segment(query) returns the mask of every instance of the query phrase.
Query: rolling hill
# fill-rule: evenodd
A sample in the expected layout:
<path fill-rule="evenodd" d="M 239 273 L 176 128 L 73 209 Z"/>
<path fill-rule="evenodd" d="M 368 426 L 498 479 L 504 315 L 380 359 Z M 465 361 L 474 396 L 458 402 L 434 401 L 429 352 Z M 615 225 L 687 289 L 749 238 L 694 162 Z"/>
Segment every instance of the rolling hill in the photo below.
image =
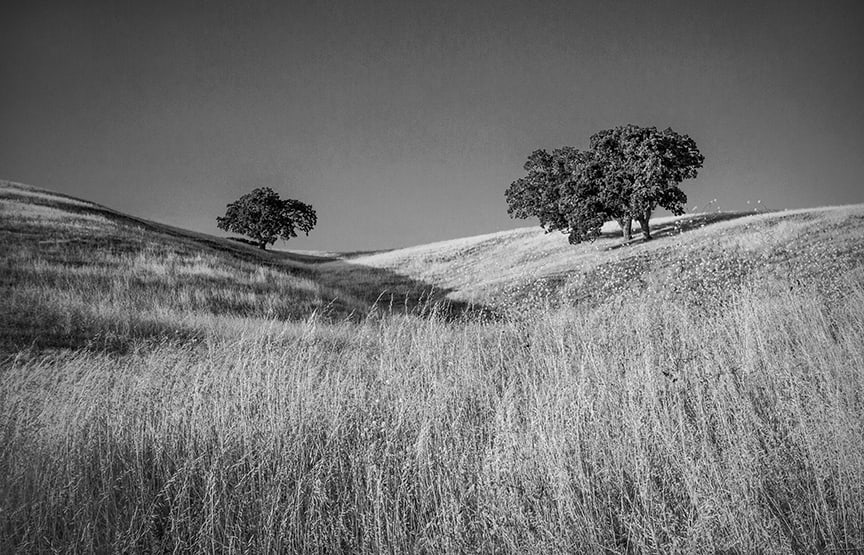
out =
<path fill-rule="evenodd" d="M 322 268 L 362 282 L 364 268 L 379 268 L 450 291 L 449 297 L 499 308 L 523 305 L 597 303 L 619 294 L 643 291 L 660 292 L 673 298 L 704 302 L 705 296 L 721 294 L 757 280 L 792 279 L 829 288 L 864 267 L 864 205 L 764 213 L 709 213 L 657 219 L 653 224 L 656 239 L 644 244 L 638 238 L 624 247 L 617 226 L 608 223 L 601 238 L 593 244 L 570 245 L 562 234 L 545 234 L 537 226 L 353 257 L 340 264 L 323 264 Z"/>
<path fill-rule="evenodd" d="M 572 247 L 561 234 L 546 234 L 536 226 L 386 251 L 359 253 L 261 251 L 242 243 L 144 220 L 86 201 L 20 184 L 0 182 L 2 257 L 2 332 L 4 346 L 75 346 L 98 337 L 104 343 L 124 338 L 194 335 L 202 328 L 229 328 L 249 319 L 298 320 L 318 311 L 333 319 L 365 317 L 375 306 L 412 311 L 446 299 L 449 314 L 514 315 L 541 306 L 593 306 L 626 295 L 648 292 L 679 301 L 700 305 L 752 283 L 777 280 L 834 290 L 839 282 L 857 278 L 864 263 L 864 205 L 765 213 L 703 213 L 655 220 L 655 240 L 643 244 L 639 238 L 624 246 L 616 226 L 608 224 L 598 241 Z"/>

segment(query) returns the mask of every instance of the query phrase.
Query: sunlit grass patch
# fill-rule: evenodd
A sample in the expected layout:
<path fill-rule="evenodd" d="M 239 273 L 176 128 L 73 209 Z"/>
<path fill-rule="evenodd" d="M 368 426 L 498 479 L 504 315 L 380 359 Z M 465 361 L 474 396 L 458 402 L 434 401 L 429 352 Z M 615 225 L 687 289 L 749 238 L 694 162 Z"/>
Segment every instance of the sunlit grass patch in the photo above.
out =
<path fill-rule="evenodd" d="M 263 323 L 229 336 L 210 334 L 198 341 L 154 344 L 121 357 L 87 350 L 9 361 L 2 375 L 3 435 L 4 545 L 35 549 L 60 542 L 75 549 L 170 550 L 182 545 L 192 550 L 316 551 L 586 551 L 613 550 L 687 552 L 722 549 L 746 552 L 864 548 L 864 454 L 864 407 L 853 399 L 864 384 L 864 345 L 860 342 L 864 293 L 838 311 L 807 295 L 739 296 L 726 312 L 709 319 L 683 305 L 636 297 L 586 313 L 572 310 L 537 314 L 531 319 L 491 324 L 453 323 L 409 316 L 334 324 L 315 319 L 293 324 Z"/>

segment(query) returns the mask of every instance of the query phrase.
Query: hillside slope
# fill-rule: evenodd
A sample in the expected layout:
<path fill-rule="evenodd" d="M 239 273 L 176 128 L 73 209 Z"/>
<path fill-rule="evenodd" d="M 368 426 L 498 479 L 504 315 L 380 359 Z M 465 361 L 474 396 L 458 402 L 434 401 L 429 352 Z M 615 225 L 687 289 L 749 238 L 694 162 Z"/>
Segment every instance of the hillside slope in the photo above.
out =
<path fill-rule="evenodd" d="M 265 253 L 240 243 L 178 229 L 129 216 L 89 202 L 17 184 L 0 181 L 0 347 L 13 350 L 29 346 L 46 347 L 75 347 L 94 344 L 123 349 L 139 339 L 171 337 L 184 338 L 199 337 L 205 329 L 229 329 L 259 320 L 303 318 L 325 307 L 337 316 L 368 308 L 345 291 L 333 290 L 316 280 L 316 274 L 290 256 Z"/>
<path fill-rule="evenodd" d="M 658 219 L 654 225 L 656 240 L 644 244 L 638 238 L 625 246 L 613 225 L 595 243 L 571 246 L 561 234 L 546 234 L 536 226 L 400 249 L 367 253 L 308 253 L 260 250 L 234 241 L 175 228 L 131 216 L 86 201 L 14 183 L 0 182 L 0 336 L 6 349 L 28 346 L 71 347 L 94 343 L 126 346 L 130 340 L 167 337 L 197 337 L 203 330 L 228 330 L 274 320 L 299 320 L 316 311 L 333 318 L 364 317 L 375 305 L 411 311 L 447 298 L 449 311 L 475 310 L 498 314 L 550 305 L 589 305 L 647 289 L 674 300 L 697 304 L 758 278 L 831 285 L 859 276 L 864 258 L 864 205 L 759 214 L 723 213 L 690 215 L 675 219 Z"/>
<path fill-rule="evenodd" d="M 536 226 L 360 256 L 337 266 L 321 266 L 335 273 L 347 272 L 345 279 L 362 279 L 363 267 L 382 268 L 453 292 L 451 297 L 497 307 L 542 303 L 594 303 L 626 291 L 659 290 L 672 298 L 696 301 L 757 280 L 779 279 L 835 286 L 837 281 L 850 278 L 864 266 L 864 204 L 768 213 L 709 213 L 659 219 L 652 223 L 656 239 L 646 243 L 637 238 L 624 246 L 618 226 L 608 223 L 599 241 L 573 246 L 559 233 L 546 234 Z"/>

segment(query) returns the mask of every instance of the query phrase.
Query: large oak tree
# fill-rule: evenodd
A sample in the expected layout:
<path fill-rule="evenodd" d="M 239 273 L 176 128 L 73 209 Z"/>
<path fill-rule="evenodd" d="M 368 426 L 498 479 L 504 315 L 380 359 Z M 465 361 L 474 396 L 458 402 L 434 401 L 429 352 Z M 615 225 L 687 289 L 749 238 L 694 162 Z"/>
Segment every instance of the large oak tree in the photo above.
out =
<path fill-rule="evenodd" d="M 626 125 L 595 133 L 590 139 L 590 149 L 585 151 L 570 147 L 555 149 L 551 154 L 542 149 L 533 152 L 524 166 L 527 174 L 513 182 L 506 192 L 509 214 L 516 218 L 538 217 L 541 225 L 547 232 L 557 230 L 567 233 L 570 243 L 596 239 L 604 222 L 614 220 L 620 224 L 626 241 L 630 239 L 632 220 L 639 221 L 645 240 L 651 239 L 650 220 L 653 211 L 660 207 L 678 215 L 683 214 L 687 196 L 678 186 L 685 179 L 695 177 L 704 160 L 694 141 L 686 135 L 681 135 L 669 128 L 659 132 L 656 128 Z"/>

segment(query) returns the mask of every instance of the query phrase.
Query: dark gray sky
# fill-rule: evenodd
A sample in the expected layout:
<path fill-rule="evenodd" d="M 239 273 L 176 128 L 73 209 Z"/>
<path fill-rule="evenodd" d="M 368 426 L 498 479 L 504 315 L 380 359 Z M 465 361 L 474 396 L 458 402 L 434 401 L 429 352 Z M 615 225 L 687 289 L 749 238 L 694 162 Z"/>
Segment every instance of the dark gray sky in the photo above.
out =
<path fill-rule="evenodd" d="M 123 2 L 5 1 L 0 14 L 0 176 L 90 199 L 137 215 L 196 230 L 219 233 L 214 224 L 227 203 L 256 186 L 271 186 L 286 196 L 314 204 L 320 219 L 311 235 L 280 246 L 304 249 L 354 250 L 408 245 L 532 224 L 508 219 L 503 193 L 533 149 L 569 145 L 583 148 L 594 131 L 627 123 L 671 127 L 694 138 L 707 159 L 699 178 L 684 183 L 692 207 L 716 198 L 722 209 L 738 209 L 758 200 L 775 209 L 864 202 L 864 4 L 857 2 L 452 2 Z"/>

